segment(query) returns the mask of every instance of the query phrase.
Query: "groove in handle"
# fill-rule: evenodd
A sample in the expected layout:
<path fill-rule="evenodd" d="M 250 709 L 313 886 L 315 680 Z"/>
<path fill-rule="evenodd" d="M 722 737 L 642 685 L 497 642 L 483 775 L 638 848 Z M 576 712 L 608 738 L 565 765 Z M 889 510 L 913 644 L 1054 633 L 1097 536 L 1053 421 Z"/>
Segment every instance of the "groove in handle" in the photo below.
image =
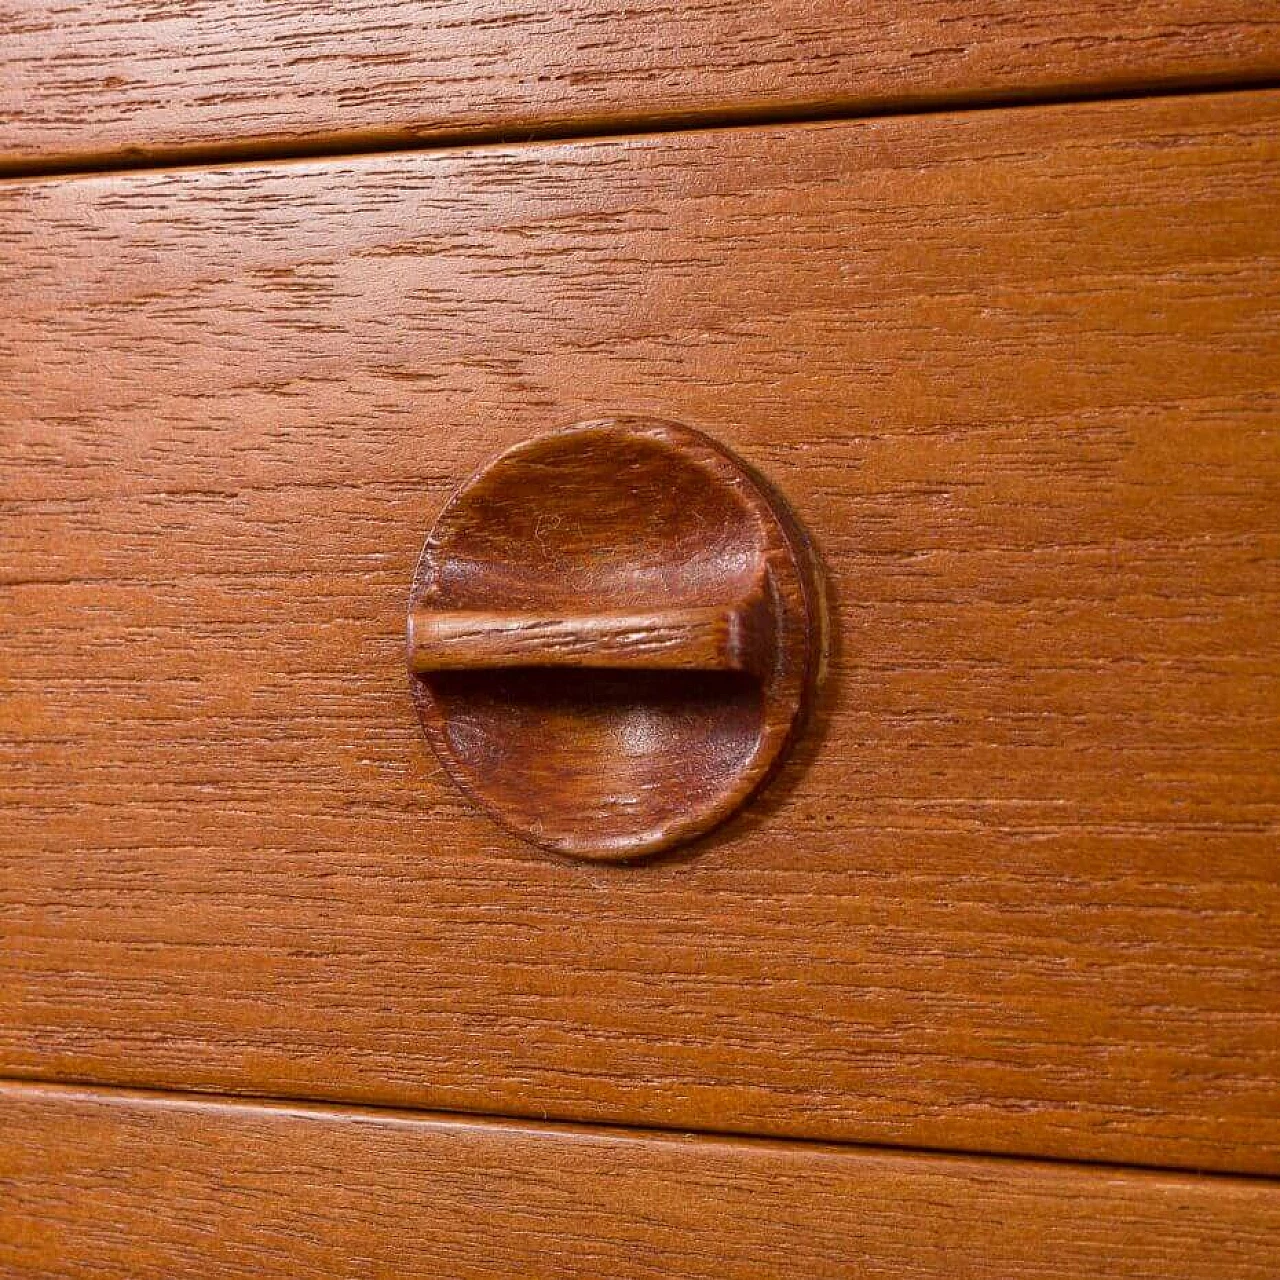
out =
<path fill-rule="evenodd" d="M 597 613 L 556 617 L 528 612 L 436 611 L 416 609 L 408 615 L 408 662 L 413 673 L 529 667 L 754 672 L 759 668 L 761 647 L 760 604 L 753 601 L 731 606 L 660 610 L 641 613 L 601 611 Z"/>

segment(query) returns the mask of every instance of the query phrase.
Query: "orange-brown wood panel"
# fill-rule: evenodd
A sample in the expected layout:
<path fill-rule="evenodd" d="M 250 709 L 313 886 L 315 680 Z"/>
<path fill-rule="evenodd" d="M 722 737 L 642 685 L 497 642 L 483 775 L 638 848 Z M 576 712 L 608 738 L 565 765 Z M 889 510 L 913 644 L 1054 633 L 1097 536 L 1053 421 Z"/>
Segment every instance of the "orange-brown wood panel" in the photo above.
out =
<path fill-rule="evenodd" d="M 1000 1160 L 882 1153 L 855 1149 L 514 1124 L 345 1109 L 271 1106 L 0 1086 L 0 1277 L 168 1279 L 175 1277 L 447 1276 L 459 1280 L 505 1280 L 509 1277 L 736 1280 L 784 1275 L 802 1280 L 952 1280 L 956 1277 L 1075 1280 L 1273 1280 L 1280 1267 L 1280 1188 L 1257 1180 L 1179 1176 Z"/>
<path fill-rule="evenodd" d="M 1230 83 L 1280 75 L 1280 17 L 1272 7 L 1242 0 L 1076 0 L 999 0 L 980 5 L 953 0 L 906 4 L 882 0 L 782 0 L 748 5 L 712 0 L 633 0 L 622 6 L 591 0 L 554 0 L 532 8 L 498 0 L 374 0 L 325 7 L 297 0 L 210 0 L 171 6 L 134 0 L 15 0 L 4 7 L 0 65 L 0 168 L 118 163 L 184 155 L 234 155 L 346 149 L 461 135 L 600 130 L 698 117 L 867 110 L 960 101 Z"/>
<path fill-rule="evenodd" d="M 1280 816 L 1280 445 L 1275 428 L 1280 362 L 1280 95 L 1261 93 L 0 185 L 1 422 L 0 902 L 4 912 L 0 1068 L 16 1074 L 1224 1168 L 1280 1171 L 1277 821 Z M 422 539 L 454 485 L 503 448 L 539 431 L 620 410 L 676 419 L 716 434 L 778 484 L 825 557 L 837 632 L 816 724 L 765 799 L 691 852 L 646 866 L 576 866 L 505 835 L 458 796 L 421 740 L 406 686 L 403 631 L 408 587 Z"/>

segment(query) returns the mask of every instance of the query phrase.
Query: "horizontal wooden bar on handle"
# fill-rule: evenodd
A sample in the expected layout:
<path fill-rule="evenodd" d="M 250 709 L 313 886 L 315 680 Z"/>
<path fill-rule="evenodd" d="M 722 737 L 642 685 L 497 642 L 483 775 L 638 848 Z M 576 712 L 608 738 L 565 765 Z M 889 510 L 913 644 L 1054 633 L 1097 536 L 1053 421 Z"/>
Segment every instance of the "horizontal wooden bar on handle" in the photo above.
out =
<path fill-rule="evenodd" d="M 534 8 L 456 0 L 371 0 L 354 7 L 289 0 L 246 6 L 239 0 L 207 0 L 199 5 L 159 6 L 131 0 L 17 0 L 5 6 L 6 28 L 0 47 L 0 170 L 347 150 L 452 138 L 630 129 L 680 121 L 813 114 L 1245 82 L 1280 75 L 1280 18 L 1258 0 L 1077 0 L 1068 6 L 1052 0 L 939 0 L 927 5 L 890 0 L 806 0 L 802 3 L 726 4 L 716 0 L 630 0 L 623 8 L 588 0 L 547 0 Z"/>
<path fill-rule="evenodd" d="M 1273 1280 L 1280 1271 L 1280 1187 L 1259 1181 L 1157 1174 L 1123 1170 L 449 1118 L 342 1108 L 137 1095 L 9 1084 L 0 1086 L 0 1275 L 37 1280 L 83 1280 L 106 1275 L 142 1280 L 215 1275 L 222 1280 L 316 1280 L 320 1277 L 415 1276 L 470 1280 L 601 1280 L 841 1280 L 954 1280 L 961 1276 L 999 1280 Z"/>
<path fill-rule="evenodd" d="M 1280 342 L 1280 93 L 1257 93 L 300 163 L 0 184 L 0 422 L 0 912 L 0 1072 L 794 1136 L 1280 1173 L 1280 774 Z M 528 437 L 623 407 L 703 427 L 764 473 L 810 532 L 826 567 L 834 643 L 812 727 L 759 805 L 684 856 L 639 867 L 569 866 L 502 832 L 458 796 L 422 739 L 404 673 L 403 611 L 424 531 L 472 469 Z"/>
<path fill-rule="evenodd" d="M 759 648 L 750 605 L 627 612 L 605 612 L 567 617 L 550 617 L 535 613 L 413 610 L 408 621 L 408 659 L 410 670 L 419 673 L 528 667 L 546 667 L 743 672 L 753 669 Z"/>

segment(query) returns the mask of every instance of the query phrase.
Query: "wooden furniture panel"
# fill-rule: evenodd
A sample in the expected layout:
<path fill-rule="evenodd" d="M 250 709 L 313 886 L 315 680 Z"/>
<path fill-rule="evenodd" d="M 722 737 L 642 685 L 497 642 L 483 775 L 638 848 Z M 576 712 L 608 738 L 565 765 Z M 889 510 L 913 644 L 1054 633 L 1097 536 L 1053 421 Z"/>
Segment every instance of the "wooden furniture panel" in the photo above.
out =
<path fill-rule="evenodd" d="M 1245 1170 L 1280 1171 L 1277 820 L 1280 815 L 1280 446 L 1275 429 L 1280 358 L 1280 94 L 1261 93 L 0 185 L 0 349 L 1 905 L 0 1070 L 14 1074 Z M 765 799 L 692 852 L 644 867 L 569 865 L 505 835 L 458 797 L 421 740 L 405 686 L 403 623 L 420 538 L 455 484 L 502 449 L 539 431 L 616 410 L 700 425 L 759 467 L 791 501 L 825 556 L 837 634 L 816 724 Z"/>
<path fill-rule="evenodd" d="M 1 1086 L 0 1099 L 0 1277 L 219 1277 L 446 1276 L 460 1280 L 522 1276 L 740 1280 L 784 1274 L 803 1280 L 953 1280 L 957 1277 L 1156 1280 L 1272 1280 L 1280 1266 L 1280 1188 L 1262 1182 L 772 1143 L 451 1119 L 347 1109 L 272 1106 Z"/>
<path fill-rule="evenodd" d="M 1269 6 L 1238 0 L 1086 0 L 1067 6 L 1047 0 L 1002 0 L 978 6 L 955 0 L 909 5 L 883 0 L 780 0 L 739 6 L 716 0 L 634 0 L 622 7 L 593 0 L 555 0 L 532 9 L 497 0 L 380 0 L 326 7 L 295 0 L 213 0 L 164 6 L 132 0 L 11 0 L 0 19 L 0 165 L 10 169 L 115 164 L 180 157 L 336 151 L 449 137 L 616 129 L 692 119 L 901 108 L 949 102 L 1233 83 L 1280 75 L 1280 16 Z"/>

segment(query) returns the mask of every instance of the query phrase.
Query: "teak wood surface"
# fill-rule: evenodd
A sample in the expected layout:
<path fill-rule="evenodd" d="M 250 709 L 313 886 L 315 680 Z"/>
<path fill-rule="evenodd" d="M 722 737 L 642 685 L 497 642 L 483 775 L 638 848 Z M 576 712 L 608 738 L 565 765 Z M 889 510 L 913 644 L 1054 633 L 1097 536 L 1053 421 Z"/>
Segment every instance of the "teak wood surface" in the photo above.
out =
<path fill-rule="evenodd" d="M 1272 1280 L 1280 1270 L 1280 1187 L 1257 1180 L 1195 1177 L 991 1159 L 913 1155 L 811 1145 L 543 1126 L 306 1106 L 270 1106 L 0 1085 L 0 1273 L 17 1278 L 167 1280 L 186 1275 L 275 1280 L 328 1276 L 651 1280 L 775 1280 L 951 1280 L 986 1277 L 1008 1280 Z"/>
<path fill-rule="evenodd" d="M 305 0 L 206 0 L 178 5 L 136 0 L 10 0 L 0 17 L 0 170 L 106 165 L 155 160 L 338 151 L 451 138 L 612 131 L 651 123 L 927 107 L 943 104 L 1255 82 L 1280 75 L 1280 12 L 1253 0 L 990 0 L 977 6 L 965 0 L 773 0 L 747 5 L 714 0 L 551 0 L 533 7 L 504 0 L 372 0 L 324 6 Z"/>
<path fill-rule="evenodd" d="M 1277 819 L 1280 814 L 1280 445 L 1275 428 L 1280 357 L 1280 94 L 1242 94 L 0 185 L 1 512 L 0 901 L 4 914 L 0 1065 L 4 1073 L 1242 1170 L 1280 1172 Z M 572 865 L 507 836 L 458 797 L 421 740 L 405 686 L 405 593 L 424 534 L 459 479 L 533 433 L 618 410 L 674 418 L 717 435 L 778 486 L 817 540 L 835 607 L 836 636 L 816 724 L 762 802 L 688 854 L 638 868 Z"/>
<path fill-rule="evenodd" d="M 407 665 L 414 674 L 565 668 L 583 675 L 593 670 L 622 671 L 672 671 L 710 673 L 750 672 L 759 646 L 754 637 L 751 604 L 710 606 L 648 610 L 594 611 L 551 617 L 534 612 L 446 610 L 410 610 Z"/>

